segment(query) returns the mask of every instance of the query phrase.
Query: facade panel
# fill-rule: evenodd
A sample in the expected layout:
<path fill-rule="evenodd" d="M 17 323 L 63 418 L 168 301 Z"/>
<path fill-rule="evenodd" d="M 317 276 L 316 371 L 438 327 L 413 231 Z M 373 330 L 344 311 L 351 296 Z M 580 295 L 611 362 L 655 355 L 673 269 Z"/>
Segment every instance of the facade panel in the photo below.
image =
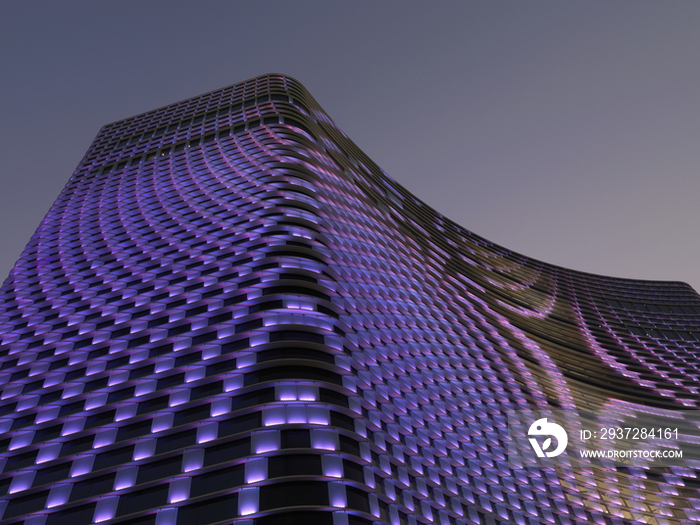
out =
<path fill-rule="evenodd" d="M 341 132 L 298 81 L 282 75 L 267 75 L 103 127 L 0 290 L 0 402 L 0 519 L 7 524 L 114 523 L 275 525 L 293 523 L 341 525 L 440 523 L 691 524 L 700 521 L 698 464 L 691 451 L 674 465 L 565 462 L 537 467 L 517 465 L 509 454 L 508 414 L 588 410 L 607 425 L 645 414 L 686 422 L 698 408 L 700 297 L 684 283 L 638 281 L 592 275 L 552 266 L 499 247 L 441 216 L 393 181 Z"/>

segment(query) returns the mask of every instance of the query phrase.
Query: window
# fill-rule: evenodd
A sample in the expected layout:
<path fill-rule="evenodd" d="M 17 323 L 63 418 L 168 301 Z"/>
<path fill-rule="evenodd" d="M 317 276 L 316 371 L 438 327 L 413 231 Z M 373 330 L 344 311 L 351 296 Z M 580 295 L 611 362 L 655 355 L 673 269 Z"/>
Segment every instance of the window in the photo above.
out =
<path fill-rule="evenodd" d="M 221 463 L 229 462 L 233 460 L 251 455 L 250 438 L 243 439 L 218 445 L 205 449 L 204 462 L 205 467 Z"/>
<path fill-rule="evenodd" d="M 286 456 L 276 456 L 268 458 L 268 477 L 273 478 L 304 475 L 317 476 L 322 476 L 321 457 L 316 455 L 290 455 Z"/>
<path fill-rule="evenodd" d="M 156 451 L 157 455 L 165 453 L 173 450 L 177 450 L 188 447 L 195 444 L 196 436 L 196 431 L 195 429 L 158 438 L 157 442 Z"/>
<path fill-rule="evenodd" d="M 37 474 L 34 480 L 33 486 L 36 487 L 66 479 L 69 475 L 71 464 L 72 463 L 68 462 L 40 470 Z"/>
<path fill-rule="evenodd" d="M 328 485 L 324 482 L 310 482 L 300 482 L 278 483 L 261 487 L 260 490 L 260 510 L 268 510 L 277 508 L 299 506 L 312 505 L 329 506 L 328 493 Z"/>
<path fill-rule="evenodd" d="M 77 454 L 91 449 L 92 447 L 94 436 L 90 435 L 82 438 L 71 441 L 66 442 L 62 445 L 60 456 L 62 457 L 64 456 Z"/>
<path fill-rule="evenodd" d="M 139 468 L 137 480 L 137 484 L 148 483 L 157 480 L 171 477 L 180 473 L 182 457 L 180 455 L 172 458 L 168 458 L 163 460 L 148 464 L 142 465 Z"/>
<path fill-rule="evenodd" d="M 142 511 L 148 509 L 165 505 L 167 501 L 168 488 L 168 484 L 153 487 L 149 489 L 141 490 L 121 496 L 117 513 L 117 517 Z"/>
<path fill-rule="evenodd" d="M 194 477 L 192 481 L 190 497 L 194 498 L 198 496 L 213 493 L 223 489 L 227 489 L 244 485 L 244 465 L 237 465 L 218 470 Z"/>
<path fill-rule="evenodd" d="M 2 518 L 7 519 L 22 515 L 28 514 L 43 509 L 48 495 L 49 491 L 44 491 L 39 493 L 10 500 Z"/>
<path fill-rule="evenodd" d="M 115 475 L 114 473 L 89 479 L 76 483 L 71 492 L 70 501 L 76 501 L 87 498 L 104 494 L 112 491 Z"/>
<path fill-rule="evenodd" d="M 196 504 L 184 506 L 179 509 L 177 519 L 177 525 L 201 525 L 234 519 L 238 514 L 238 498 L 237 493 L 218 498 L 207 500 Z"/>
<path fill-rule="evenodd" d="M 208 418 L 210 414 L 210 404 L 206 404 L 175 413 L 174 426 L 177 426 L 202 420 Z"/>
<path fill-rule="evenodd" d="M 23 454 L 11 456 L 7 461 L 7 464 L 5 470 L 7 472 L 18 470 L 34 465 L 38 451 L 32 451 Z"/>
<path fill-rule="evenodd" d="M 130 425 L 119 428 L 117 435 L 117 441 L 128 440 L 140 437 L 149 434 L 151 430 L 151 420 L 147 419 Z"/>
<path fill-rule="evenodd" d="M 111 467 L 117 465 L 125 464 L 131 461 L 133 456 L 134 446 L 130 446 L 121 448 L 102 453 L 97 455 L 94 465 L 93 470 L 96 471 Z"/>

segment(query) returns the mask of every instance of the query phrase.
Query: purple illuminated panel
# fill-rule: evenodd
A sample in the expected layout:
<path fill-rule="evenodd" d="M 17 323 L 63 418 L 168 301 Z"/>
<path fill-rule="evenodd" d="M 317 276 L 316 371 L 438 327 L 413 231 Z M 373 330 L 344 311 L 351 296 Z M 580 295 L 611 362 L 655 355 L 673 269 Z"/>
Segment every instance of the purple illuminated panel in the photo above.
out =
<path fill-rule="evenodd" d="M 182 462 L 182 468 L 183 472 L 191 472 L 198 469 L 202 467 L 204 458 L 204 449 L 192 449 L 191 450 L 187 450 L 184 454 Z"/>
<path fill-rule="evenodd" d="M 15 494 L 26 490 L 30 488 L 34 479 L 35 475 L 35 471 L 30 471 L 28 472 L 20 472 L 13 478 L 8 491 L 9 494 Z"/>
<path fill-rule="evenodd" d="M 279 450 L 280 446 L 280 431 L 266 431 L 264 432 L 258 432 L 252 435 L 252 452 L 255 454 L 260 454 Z"/>
<path fill-rule="evenodd" d="M 114 486 L 114 490 L 117 491 L 134 486 L 136 482 L 138 471 L 138 467 L 134 466 L 129 467 L 123 467 L 117 471 Z"/>
<path fill-rule="evenodd" d="M 326 476 L 336 478 L 343 478 L 343 469 L 342 458 L 338 456 L 329 456 L 326 455 L 322 456 L 323 474 Z"/>
<path fill-rule="evenodd" d="M 337 431 L 331 430 L 321 430 L 313 429 L 311 432 L 311 445 L 313 449 L 328 450 L 336 450 L 339 448 Z"/>
<path fill-rule="evenodd" d="M 51 488 L 50 492 L 47 499 L 46 507 L 50 509 L 64 504 L 68 502 L 72 487 L 72 485 L 68 484 L 60 485 Z"/>
<path fill-rule="evenodd" d="M 189 497 L 190 489 L 191 478 L 187 477 L 188 478 L 181 478 L 173 480 L 170 485 L 168 500 L 169 503 L 178 503 L 184 501 Z"/>
<path fill-rule="evenodd" d="M 150 457 L 154 455 L 157 443 L 156 439 L 148 439 L 146 440 L 142 440 L 136 443 L 134 449 L 133 459 L 136 461 L 144 459 Z"/>
<path fill-rule="evenodd" d="M 214 440 L 217 438 L 218 428 L 218 424 L 215 422 L 200 425 L 197 429 L 197 443 L 201 444 L 209 442 Z"/>
<path fill-rule="evenodd" d="M 79 457 L 74 460 L 72 466 L 70 473 L 71 477 L 78 477 L 91 472 L 95 457 L 91 455 L 89 456 Z"/>
<path fill-rule="evenodd" d="M 268 473 L 268 459 L 264 457 L 250 460 L 245 463 L 245 482 L 249 484 L 258 482 L 267 479 Z"/>
<path fill-rule="evenodd" d="M 240 516 L 248 516 L 259 511 L 259 490 L 256 486 L 255 488 L 245 488 L 240 491 L 238 495 L 238 511 Z"/>
<path fill-rule="evenodd" d="M 347 507 L 347 498 L 345 489 L 345 485 L 338 483 L 329 483 L 329 498 L 331 506 L 338 508 L 343 508 Z"/>
<path fill-rule="evenodd" d="M 119 497 L 109 497 L 105 498 L 102 498 L 98 500 L 95 510 L 94 519 L 94 523 L 99 523 L 106 522 L 113 519 L 115 517 L 119 501 Z"/>

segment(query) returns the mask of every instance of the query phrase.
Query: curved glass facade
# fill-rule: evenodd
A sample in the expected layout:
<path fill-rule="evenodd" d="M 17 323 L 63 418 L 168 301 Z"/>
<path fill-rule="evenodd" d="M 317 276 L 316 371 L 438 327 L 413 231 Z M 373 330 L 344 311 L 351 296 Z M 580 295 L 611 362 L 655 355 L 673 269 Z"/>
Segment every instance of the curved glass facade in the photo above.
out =
<path fill-rule="evenodd" d="M 267 75 L 103 127 L 0 290 L 0 522 L 33 525 L 108 523 L 172 525 L 392 524 L 696 524 L 700 519 L 700 432 L 697 425 L 700 336 L 700 296 L 686 284 L 618 279 L 573 271 L 540 262 L 497 246 L 439 215 L 387 176 L 336 127 L 300 83 L 284 75 Z M 585 459 L 579 452 L 619 428 L 627 441 L 644 430 L 634 447 L 681 451 L 673 460 Z M 568 432 L 567 452 L 538 461 L 537 447 L 517 439 L 536 436 L 534 415 L 555 420 Z M 539 447 L 540 452 L 563 447 L 561 435 Z"/>

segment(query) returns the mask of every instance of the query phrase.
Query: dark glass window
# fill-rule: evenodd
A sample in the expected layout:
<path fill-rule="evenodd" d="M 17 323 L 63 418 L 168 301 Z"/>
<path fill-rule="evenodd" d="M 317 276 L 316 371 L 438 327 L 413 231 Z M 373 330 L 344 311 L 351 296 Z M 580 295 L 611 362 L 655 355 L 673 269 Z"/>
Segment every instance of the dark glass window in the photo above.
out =
<path fill-rule="evenodd" d="M 238 304 L 247 300 L 247 294 L 243 294 L 233 297 L 225 299 L 224 304 L 224 306 L 229 306 L 233 305 Z"/>
<path fill-rule="evenodd" d="M 216 340 L 218 336 L 218 332 L 216 330 L 209 332 L 195 336 L 192 340 L 192 345 L 197 345 L 204 344 Z"/>
<path fill-rule="evenodd" d="M 127 365 L 129 362 L 129 356 L 125 356 L 120 358 L 109 361 L 106 365 L 106 370 L 108 370 L 121 367 Z"/>
<path fill-rule="evenodd" d="M 185 366 L 192 363 L 200 361 L 202 358 L 202 352 L 201 351 L 197 352 L 192 352 L 186 355 L 181 356 L 175 359 L 175 367 Z"/>
<path fill-rule="evenodd" d="M 97 455 L 93 469 L 95 471 L 110 467 L 127 463 L 131 461 L 133 456 L 134 447 L 133 445 L 102 453 Z"/>
<path fill-rule="evenodd" d="M 5 472 L 9 472 L 20 469 L 28 467 L 34 465 L 35 461 L 38 451 L 33 451 L 18 455 L 14 455 L 9 458 L 6 465 Z"/>
<path fill-rule="evenodd" d="M 182 384 L 184 381 L 184 372 L 179 374 L 175 374 L 158 380 L 157 387 L 158 390 L 162 390 L 178 385 Z"/>
<path fill-rule="evenodd" d="M 108 384 L 108 377 L 102 377 L 104 378 L 97 379 L 86 383 L 83 391 L 88 392 L 100 389 L 106 387 Z"/>
<path fill-rule="evenodd" d="M 205 449 L 204 462 L 204 467 L 212 465 L 226 462 L 250 455 L 250 439 L 248 438 L 218 445 Z"/>
<path fill-rule="evenodd" d="M 174 345 L 170 343 L 150 350 L 149 354 L 149 358 L 157 357 L 171 352 L 173 351 Z"/>
<path fill-rule="evenodd" d="M 175 457 L 140 466 L 138 471 L 137 484 L 147 483 L 153 481 L 174 476 L 180 473 L 181 467 L 181 456 L 177 456 Z"/>
<path fill-rule="evenodd" d="M 295 525 L 302 524 L 325 525 L 333 525 L 333 514 L 329 512 L 292 512 L 294 511 L 281 514 L 266 516 L 256 519 L 256 525 Z M 363 519 L 361 522 L 355 522 L 349 521 L 349 525 L 368 525 L 371 523 Z M 351 515 L 349 518 L 352 519 Z"/>
<path fill-rule="evenodd" d="M 298 341 L 315 343 L 320 344 L 324 344 L 325 340 L 323 335 L 310 332 L 296 331 L 280 331 L 270 333 L 270 342 L 287 341 Z"/>
<path fill-rule="evenodd" d="M 161 506 L 167 502 L 168 484 L 164 484 L 149 489 L 141 490 L 121 496 L 119 503 L 117 515 L 122 516 Z"/>
<path fill-rule="evenodd" d="M 46 522 L 46 525 L 64 525 L 68 524 L 73 525 L 88 525 L 92 523 L 95 507 L 96 503 L 91 503 L 80 507 L 61 512 L 54 513 L 49 515 Z"/>
<path fill-rule="evenodd" d="M 24 378 L 28 376 L 29 372 L 29 368 L 13 373 L 10 378 L 10 382 L 14 382 Z"/>
<path fill-rule="evenodd" d="M 368 495 L 363 491 L 354 487 L 346 486 L 346 492 L 347 502 L 348 508 L 352 509 L 356 509 L 366 513 L 370 513 L 369 503 L 368 499 Z"/>
<path fill-rule="evenodd" d="M 309 430 L 303 429 L 291 429 L 289 430 L 285 430 L 281 432 L 281 448 L 311 448 Z"/>
<path fill-rule="evenodd" d="M 288 456 L 273 456 L 268 459 L 268 477 L 273 478 L 303 475 L 322 475 L 321 456 L 313 455 L 290 455 Z"/>
<path fill-rule="evenodd" d="M 353 418 L 344 414 L 335 411 L 331 411 L 331 424 L 333 427 L 342 428 L 347 430 L 354 431 L 355 429 L 355 423 Z"/>
<path fill-rule="evenodd" d="M 266 510 L 287 507 L 312 505 L 317 506 L 325 506 L 329 505 L 328 496 L 328 485 L 324 482 L 298 482 L 278 483 L 261 487 L 260 490 L 260 510 Z"/>
<path fill-rule="evenodd" d="M 109 350 L 109 347 L 105 347 L 89 352 L 88 357 L 90 359 L 95 359 L 103 356 L 107 354 Z"/>
<path fill-rule="evenodd" d="M 320 401 L 322 402 L 334 404 L 343 407 L 348 408 L 349 404 L 348 397 L 344 394 L 339 393 L 333 390 L 322 388 L 320 390 Z"/>
<path fill-rule="evenodd" d="M 2 480 L 0 480 L 0 496 L 3 496 L 7 494 L 10 485 L 12 481 L 12 478 L 6 478 Z"/>
<path fill-rule="evenodd" d="M 40 404 L 45 404 L 60 398 L 61 394 L 61 390 L 48 394 L 43 394 L 40 399 Z M 0 406 L 0 415 L 4 415 L 9 414 L 15 411 L 17 403 L 8 403 L 8 404 Z M 50 400 L 43 402 L 46 399 Z M 52 399 L 48 398 L 52 396 Z M 58 396 L 54 398 L 53 396 Z"/>
<path fill-rule="evenodd" d="M 261 421 L 260 412 L 256 412 L 223 421 L 219 425 L 219 436 L 224 437 L 240 433 L 259 428 L 261 425 Z"/>
<path fill-rule="evenodd" d="M 194 444 L 196 439 L 196 430 L 192 429 L 187 431 L 158 438 L 156 449 L 156 455 L 161 454 L 172 450 L 176 450 L 188 447 Z"/>
<path fill-rule="evenodd" d="M 253 313 L 261 311 L 265 311 L 275 309 L 280 309 L 284 307 L 283 301 L 279 300 L 269 301 L 255 305 L 251 305 L 249 308 L 249 313 Z"/>
<path fill-rule="evenodd" d="M 116 412 L 114 409 L 107 411 L 92 415 L 87 417 L 85 427 L 85 429 L 88 429 L 112 423 Z"/>
<path fill-rule="evenodd" d="M 348 479 L 362 483 L 365 481 L 363 467 L 351 461 L 344 459 L 343 461 L 344 477 Z"/>
<path fill-rule="evenodd" d="M 104 494 L 112 491 L 115 476 L 114 472 L 106 475 L 81 481 L 75 484 L 71 492 L 70 501 L 75 501 L 87 498 Z"/>
<path fill-rule="evenodd" d="M 140 415 L 146 413 L 154 412 L 168 407 L 169 396 L 167 395 L 141 402 L 138 406 L 137 415 Z"/>
<path fill-rule="evenodd" d="M 263 295 L 286 294 L 305 295 L 320 298 L 330 302 L 330 297 L 326 294 L 309 287 L 295 286 L 290 285 L 288 286 L 277 286 L 268 288 L 263 291 Z"/>
<path fill-rule="evenodd" d="M 244 338 L 233 342 L 224 344 L 222 347 L 222 354 L 230 353 L 246 349 L 250 346 L 249 338 Z"/>
<path fill-rule="evenodd" d="M 91 449 L 93 444 L 94 436 L 90 434 L 89 436 L 66 442 L 62 445 L 60 456 L 63 456 L 77 454 Z"/>
<path fill-rule="evenodd" d="M 47 484 L 57 482 L 57 481 L 67 479 L 70 473 L 71 463 L 69 462 L 39 470 L 34 480 L 33 486 L 36 487 Z"/>
<path fill-rule="evenodd" d="M 166 315 L 156 319 L 151 320 L 148 324 L 148 328 L 152 328 L 160 326 L 169 322 L 169 316 Z"/>
<path fill-rule="evenodd" d="M 263 327 L 263 323 L 262 319 L 257 319 L 240 324 L 236 326 L 235 331 L 237 334 L 240 333 L 245 332 L 259 328 Z"/>
<path fill-rule="evenodd" d="M 231 312 L 228 312 L 214 316 L 210 318 L 208 324 L 209 326 L 222 323 L 228 321 L 232 319 L 232 314 Z"/>
<path fill-rule="evenodd" d="M 236 369 L 237 367 L 236 359 L 230 359 L 219 362 L 212 365 L 207 366 L 206 371 L 206 376 L 208 377 L 213 375 L 222 374 Z"/>
<path fill-rule="evenodd" d="M 210 404 L 206 404 L 185 410 L 176 413 L 174 419 L 174 426 L 182 425 L 193 422 L 200 421 L 209 417 L 210 413 Z"/>
<path fill-rule="evenodd" d="M 33 439 L 33 443 L 37 443 L 47 441 L 59 437 L 62 429 L 62 424 L 58 424 L 60 425 L 56 425 L 36 431 Z"/>
<path fill-rule="evenodd" d="M 43 509 L 47 499 L 49 491 L 44 491 L 39 493 L 17 498 L 10 500 L 4 512 L 3 519 L 8 519 L 13 517 L 28 514 Z"/>
<path fill-rule="evenodd" d="M 143 436 L 149 434 L 151 430 L 151 421 L 149 418 L 148 420 L 142 421 L 126 426 L 119 428 L 117 435 L 117 441 L 128 440 Z"/>
<path fill-rule="evenodd" d="M 76 402 L 61 406 L 59 413 L 59 417 L 68 415 L 82 411 L 84 407 L 84 399 Z"/>
<path fill-rule="evenodd" d="M 190 331 L 191 329 L 191 323 L 187 323 L 182 325 L 172 328 L 168 331 L 168 337 L 173 337 Z"/>
<path fill-rule="evenodd" d="M 133 386 L 128 388 L 124 389 L 113 392 L 108 395 L 108 403 L 115 403 L 134 396 L 135 389 Z"/>
<path fill-rule="evenodd" d="M 208 311 L 208 307 L 207 305 L 203 305 L 187 310 L 186 315 L 186 317 L 192 317 Z"/>
<path fill-rule="evenodd" d="M 133 339 L 128 342 L 128 348 L 132 348 L 149 343 L 150 339 L 150 335 L 146 335 L 141 337 Z"/>
<path fill-rule="evenodd" d="M 306 359 L 334 364 L 335 360 L 333 354 L 313 349 L 290 347 L 292 348 L 281 348 L 259 351 L 258 354 L 258 362 L 261 362 L 278 359 Z"/>
<path fill-rule="evenodd" d="M 69 360 L 66 358 L 62 359 L 60 359 L 52 362 L 49 366 L 50 371 L 58 369 L 68 365 Z"/>
<path fill-rule="evenodd" d="M 196 387 L 191 390 L 191 394 L 190 399 L 192 401 L 204 398 L 212 397 L 223 392 L 223 381 L 218 381 L 210 383 L 206 383 L 203 385 Z"/>
<path fill-rule="evenodd" d="M 216 492 L 223 489 L 227 489 L 240 486 L 244 484 L 244 469 L 243 465 L 238 465 L 218 470 L 194 477 L 192 481 L 190 497 L 195 497 Z"/>
<path fill-rule="evenodd" d="M 341 451 L 360 457 L 360 452 L 359 445 L 357 441 L 341 434 L 339 438 L 340 447 Z"/>
<path fill-rule="evenodd" d="M 147 376 L 153 374 L 154 370 L 155 364 L 145 366 L 132 370 L 129 375 L 129 380 L 139 379 L 139 378 Z"/>
<path fill-rule="evenodd" d="M 309 366 L 281 366 L 277 367 L 272 367 L 245 374 L 244 379 L 244 385 L 250 385 L 270 381 L 296 379 L 322 381 L 329 382 L 342 385 L 342 379 L 340 375 L 334 372 L 327 370 Z"/>
<path fill-rule="evenodd" d="M 184 506 L 179 509 L 177 517 L 177 525 L 202 525 L 221 521 L 230 520 L 236 517 L 238 512 L 238 497 L 236 493 L 222 497 L 208 500 L 196 504 Z"/>
<path fill-rule="evenodd" d="M 29 415 L 14 419 L 12 426 L 12 430 L 33 424 L 35 419 L 35 414 L 31 414 Z"/>

